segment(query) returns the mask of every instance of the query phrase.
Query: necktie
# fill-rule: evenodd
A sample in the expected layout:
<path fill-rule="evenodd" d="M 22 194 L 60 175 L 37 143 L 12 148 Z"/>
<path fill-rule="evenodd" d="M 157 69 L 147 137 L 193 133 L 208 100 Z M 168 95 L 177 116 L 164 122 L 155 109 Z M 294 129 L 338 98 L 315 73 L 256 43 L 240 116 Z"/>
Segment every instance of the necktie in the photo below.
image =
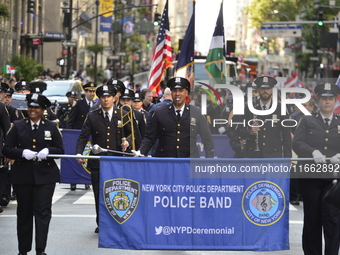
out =
<path fill-rule="evenodd" d="M 324 120 L 326 124 L 327 128 L 329 125 L 330 118 L 329 120 L 329 118 L 325 118 Z"/>
<path fill-rule="evenodd" d="M 35 124 L 32 126 L 34 127 L 33 131 L 37 131 L 38 126 L 39 125 Z"/>
<path fill-rule="evenodd" d="M 180 112 L 182 111 L 180 110 L 176 110 L 177 116 L 176 114 L 177 118 L 178 123 L 179 122 L 181 118 Z"/>
<path fill-rule="evenodd" d="M 89 110 L 91 107 L 91 102 L 89 102 Z"/>
<path fill-rule="evenodd" d="M 107 123 L 111 122 L 109 120 L 109 116 L 108 112 L 105 112 L 105 119 Z"/>
<path fill-rule="evenodd" d="M 263 106 L 263 110 L 266 110 L 266 106 L 264 104 Z"/>

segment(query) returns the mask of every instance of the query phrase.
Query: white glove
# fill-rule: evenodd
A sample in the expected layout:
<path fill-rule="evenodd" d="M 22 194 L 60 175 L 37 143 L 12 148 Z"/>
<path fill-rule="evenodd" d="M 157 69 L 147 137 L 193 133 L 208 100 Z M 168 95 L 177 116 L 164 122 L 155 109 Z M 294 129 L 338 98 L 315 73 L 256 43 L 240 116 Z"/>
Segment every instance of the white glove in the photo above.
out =
<path fill-rule="evenodd" d="M 332 164 L 340 164 L 340 153 L 338 153 L 332 157 L 330 161 Z"/>
<path fill-rule="evenodd" d="M 219 134 L 222 134 L 226 131 L 225 126 L 224 128 L 223 126 L 218 129 Z"/>
<path fill-rule="evenodd" d="M 136 151 L 135 150 L 131 150 L 131 151 L 134 155 L 134 157 L 144 157 L 144 155 L 140 153 L 140 150 Z"/>
<path fill-rule="evenodd" d="M 37 152 L 32 151 L 28 149 L 24 149 L 22 155 L 25 159 L 30 160 L 34 159 L 35 157 L 36 159 L 37 153 Z"/>
<path fill-rule="evenodd" d="M 38 161 L 46 160 L 47 158 L 47 154 L 48 156 L 49 152 L 48 148 L 46 148 L 42 149 L 41 151 L 39 151 L 37 155 Z"/>
<path fill-rule="evenodd" d="M 312 156 L 313 154 L 313 158 L 315 162 L 316 163 L 326 163 L 326 160 L 322 153 L 318 150 L 314 150 L 316 151 L 313 151 Z"/>

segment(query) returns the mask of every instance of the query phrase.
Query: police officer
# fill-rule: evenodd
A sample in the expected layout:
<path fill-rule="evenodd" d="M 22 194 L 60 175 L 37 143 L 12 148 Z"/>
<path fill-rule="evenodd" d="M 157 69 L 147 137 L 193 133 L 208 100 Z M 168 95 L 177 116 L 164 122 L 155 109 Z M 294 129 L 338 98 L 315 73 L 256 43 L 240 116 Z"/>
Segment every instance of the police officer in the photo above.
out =
<path fill-rule="evenodd" d="M 34 93 L 42 94 L 45 89 L 46 91 L 46 86 L 48 85 L 44 82 L 39 81 L 37 82 L 32 82 L 30 88 L 31 88 L 31 92 Z M 43 114 L 43 118 L 44 118 L 48 120 L 54 121 L 58 123 L 57 117 L 54 111 L 49 107 L 47 108 L 46 108 Z"/>
<path fill-rule="evenodd" d="M 31 86 L 29 82 L 23 80 L 18 82 L 17 82 L 14 87 L 17 93 L 22 94 L 29 94 L 31 90 Z"/>
<path fill-rule="evenodd" d="M 11 180 L 15 188 L 17 199 L 17 233 L 19 245 L 19 254 L 25 255 L 31 250 L 33 234 L 33 215 L 35 220 L 35 246 L 37 255 L 43 255 L 46 247 L 48 231 L 51 215 L 51 207 L 55 184 L 60 178 L 59 169 L 53 158 L 47 158 L 47 154 L 64 154 L 61 134 L 56 124 L 42 118 L 44 110 L 52 104 L 45 96 L 35 93 L 26 95 L 28 110 L 28 118 L 15 121 L 14 122 L 5 139 L 5 145 L 3 149 L 3 153 L 7 158 L 16 160 L 11 169 Z"/>
<path fill-rule="evenodd" d="M 170 89 L 172 94 L 173 103 L 169 104 L 163 105 L 155 109 L 153 116 L 148 127 L 147 131 L 137 155 L 140 153 L 146 156 L 154 144 L 157 138 L 159 139 L 159 144 L 155 153 L 155 157 L 176 157 L 180 158 L 199 157 L 198 150 L 196 144 L 196 138 L 199 133 L 201 137 L 204 145 L 206 157 L 214 157 L 214 144 L 210 130 L 205 119 L 201 114 L 201 110 L 198 108 L 185 103 L 187 97 L 190 91 L 190 84 L 188 80 L 180 77 L 176 77 L 169 80 L 167 85 Z"/>
<path fill-rule="evenodd" d="M 69 117 L 69 119 L 66 124 L 66 128 L 69 129 L 82 129 L 82 126 L 88 113 L 90 109 L 94 104 L 93 99 L 95 95 L 95 91 L 97 86 L 94 82 L 89 82 L 82 86 L 85 92 L 85 98 L 80 99 L 76 101 L 76 103 L 71 110 Z"/>
<path fill-rule="evenodd" d="M 146 125 L 145 121 L 144 116 L 141 112 L 137 111 L 132 108 L 132 101 L 134 97 L 135 93 L 130 89 L 125 89 L 125 90 L 120 97 L 119 101 L 120 103 L 120 107 L 124 107 L 122 108 L 130 113 L 130 108 L 123 105 L 127 105 L 130 106 L 133 112 L 134 132 L 134 136 L 135 140 L 134 149 L 138 148 L 141 144 L 141 142 L 145 135 L 146 131 Z"/>
<path fill-rule="evenodd" d="M 104 85 L 99 87 L 98 86 L 96 93 L 101 104 L 100 109 L 89 112 L 81 131 L 76 148 L 76 154 L 81 156 L 90 136 L 92 136 L 92 144 L 97 144 L 101 147 L 106 149 L 118 151 L 125 151 L 131 143 L 131 127 L 128 122 L 128 115 L 122 121 L 120 111 L 116 109 L 114 105 L 116 98 L 116 90 L 114 86 L 110 85 Z M 91 172 L 91 178 L 95 200 L 96 210 L 97 215 L 96 219 L 97 225 L 99 222 L 98 218 L 99 214 L 99 165 L 100 167 L 99 160 L 95 159 L 88 159 L 88 167 Z M 121 156 L 121 154 L 117 154 L 110 152 L 106 152 L 98 155 L 117 156 Z M 84 163 L 85 159 L 77 159 L 78 163 Z M 123 122 L 128 124 L 123 126 L 118 124 Z M 94 231 L 98 234 L 98 226 Z M 127 114 L 124 110 L 122 114 Z M 122 138 L 128 138 L 123 141 Z M 89 155 L 93 155 L 92 151 Z"/>
<path fill-rule="evenodd" d="M 60 104 L 60 108 L 57 113 L 57 117 L 59 120 L 59 127 L 62 128 L 66 128 L 66 124 L 69 118 L 69 115 L 73 106 L 74 106 L 76 97 L 76 93 L 74 91 L 70 91 L 66 93 L 66 97 L 68 98 L 68 102 L 63 104 Z"/>
<path fill-rule="evenodd" d="M 135 97 L 134 97 L 132 105 L 134 110 L 136 110 L 144 114 L 145 122 L 147 119 L 148 115 L 148 111 L 146 111 L 142 108 L 143 102 L 143 95 L 141 93 L 137 92 L 135 92 Z"/>
<path fill-rule="evenodd" d="M 290 128 L 282 126 L 281 121 L 286 118 L 281 115 L 281 106 L 278 102 L 276 106 L 273 105 L 273 88 L 278 82 L 272 77 L 263 76 L 258 78 L 254 81 L 258 88 L 259 98 L 255 100 L 254 108 L 258 110 L 268 110 L 275 106 L 276 109 L 272 114 L 262 115 L 257 115 L 251 112 L 249 108 L 245 106 L 245 112 L 244 116 L 238 116 L 240 123 L 240 118 L 246 121 L 244 125 L 239 124 L 236 130 L 239 137 L 246 140 L 246 145 L 243 155 L 247 158 L 291 158 L 292 154 Z M 257 119 L 258 123 L 250 121 L 248 126 L 248 120 L 254 120 Z"/>
<path fill-rule="evenodd" d="M 304 115 L 295 131 L 293 142 L 293 149 L 299 158 L 313 158 L 315 161 L 303 161 L 298 163 L 297 169 L 304 169 L 314 167 L 315 169 L 319 166 L 323 169 L 327 170 L 329 165 L 326 162 L 325 157 L 332 157 L 331 163 L 340 164 L 340 118 L 333 113 L 337 101 L 337 97 L 340 93 L 340 87 L 326 83 L 315 87 L 314 91 L 317 96 L 316 101 L 320 109 L 320 111 L 308 116 Z M 325 247 L 325 255 L 338 254 L 339 250 L 339 225 L 340 209 L 324 201 L 323 197 L 325 193 L 330 187 L 332 183 L 332 179 L 326 179 L 325 177 L 332 178 L 329 173 L 326 177 L 327 171 L 323 171 L 312 176 L 310 171 L 305 175 L 299 176 L 299 187 L 303 198 L 304 222 L 302 240 L 302 246 L 305 254 L 322 254 L 322 234 L 324 235 Z"/>

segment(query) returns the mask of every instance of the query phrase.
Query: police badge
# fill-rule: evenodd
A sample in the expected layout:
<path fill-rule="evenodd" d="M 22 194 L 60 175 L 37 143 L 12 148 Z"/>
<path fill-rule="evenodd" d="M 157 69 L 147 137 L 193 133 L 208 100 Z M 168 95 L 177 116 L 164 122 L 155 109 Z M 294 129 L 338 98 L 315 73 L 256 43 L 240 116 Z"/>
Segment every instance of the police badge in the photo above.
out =
<path fill-rule="evenodd" d="M 113 218 L 120 224 L 122 224 L 130 218 L 133 214 L 138 205 L 140 194 L 140 184 L 137 182 L 129 179 L 125 179 L 119 178 L 121 179 L 115 179 L 109 180 L 104 182 L 104 202 L 108 211 Z"/>
<path fill-rule="evenodd" d="M 47 140 L 52 140 L 51 133 L 49 130 L 45 130 L 44 133 L 44 139 Z"/>
<path fill-rule="evenodd" d="M 195 126 L 196 126 L 196 118 L 192 117 L 190 123 L 190 125 Z"/>

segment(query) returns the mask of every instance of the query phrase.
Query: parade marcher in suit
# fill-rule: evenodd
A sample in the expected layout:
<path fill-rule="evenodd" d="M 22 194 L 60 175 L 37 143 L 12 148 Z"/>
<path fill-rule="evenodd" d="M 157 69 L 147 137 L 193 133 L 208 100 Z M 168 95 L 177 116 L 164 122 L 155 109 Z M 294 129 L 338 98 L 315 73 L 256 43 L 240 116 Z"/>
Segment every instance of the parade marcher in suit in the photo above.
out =
<path fill-rule="evenodd" d="M 95 93 L 96 88 L 97 86 L 95 83 L 89 82 L 82 86 L 85 92 L 85 97 L 86 98 L 77 100 L 70 113 L 69 118 L 69 119 L 66 124 L 66 128 L 69 129 L 82 129 L 83 124 L 88 113 L 90 109 L 93 105 L 93 100 Z"/>
<path fill-rule="evenodd" d="M 245 107 L 245 113 L 242 119 L 245 119 L 245 126 L 238 125 L 237 130 L 238 135 L 243 139 L 246 139 L 246 146 L 244 152 L 244 157 L 249 158 L 291 158 L 292 154 L 290 128 L 281 126 L 281 120 L 286 118 L 281 115 L 281 105 L 278 104 L 275 111 L 269 115 L 259 115 L 255 116 L 248 107 Z M 259 99 L 256 100 L 254 108 L 258 110 L 267 110 L 273 108 L 273 100 L 272 96 L 273 88 L 278 82 L 272 77 L 263 76 L 256 79 L 254 82 L 257 86 L 259 94 Z M 253 119 L 258 119 L 263 121 L 263 126 L 259 127 L 259 123 L 251 123 L 253 127 L 247 125 L 248 121 Z M 266 119 L 270 119 L 274 121 L 266 121 Z"/>
<path fill-rule="evenodd" d="M 6 188 L 7 184 L 6 182 L 8 178 L 7 179 L 8 168 L 3 156 L 1 152 L 0 153 L 0 213 L 3 211 L 2 206 L 6 206 L 9 202 L 10 197 L 10 193 L 6 192 Z M 0 124 L 1 128 L 0 137 L 0 150 L 2 149 L 3 145 L 4 136 L 7 132 L 10 127 L 10 120 L 8 112 L 5 106 L 5 104 L 1 103 L 0 104 Z"/>
<path fill-rule="evenodd" d="M 4 156 L 15 161 L 11 169 L 11 180 L 15 188 L 17 199 L 17 230 L 19 253 L 24 255 L 31 251 L 33 235 L 33 216 L 35 220 L 35 246 L 37 255 L 45 254 L 49 224 L 51 217 L 51 212 L 52 198 L 54 191 L 56 182 L 59 182 L 60 176 L 59 169 L 53 158 L 47 158 L 47 154 L 63 154 L 64 152 L 61 134 L 56 124 L 42 118 L 44 110 L 52 104 L 45 96 L 34 93 L 26 96 L 28 108 L 28 118 L 15 121 L 6 136 L 3 151 Z"/>
<path fill-rule="evenodd" d="M 325 157 L 331 157 L 331 163 L 336 164 L 340 164 L 340 118 L 334 115 L 333 111 L 337 101 L 337 97 L 340 93 L 340 90 L 338 86 L 327 83 L 315 87 L 316 100 L 319 107 L 320 111 L 309 116 L 303 116 L 294 134 L 293 149 L 299 158 L 313 158 L 315 162 L 306 160 L 297 164 L 308 167 L 320 165 L 327 168 Z M 315 178 L 307 178 L 311 175 L 304 175 L 299 178 L 299 187 L 303 198 L 304 220 L 302 240 L 302 246 L 305 254 L 322 254 L 322 235 L 324 236 L 325 244 L 325 255 L 337 255 L 339 251 L 339 225 L 340 209 L 324 201 L 323 197 L 326 192 L 332 185 L 332 179 L 324 179 L 325 173 L 321 173 L 320 176 L 312 176 Z"/>
<path fill-rule="evenodd" d="M 144 90 L 143 88 L 141 92 L 143 95 L 143 103 L 142 107 L 144 110 L 149 112 L 150 110 L 150 109 L 153 105 L 152 100 L 153 102 L 153 92 L 148 88 L 144 88 Z"/>
<path fill-rule="evenodd" d="M 66 124 L 69 118 L 69 115 L 73 106 L 74 106 L 76 98 L 76 94 L 74 91 L 70 91 L 66 93 L 66 97 L 68 98 L 68 102 L 60 105 L 60 108 L 57 113 L 57 117 L 59 120 L 59 127 L 62 128 L 66 128 Z"/>
<path fill-rule="evenodd" d="M 147 119 L 146 125 L 147 127 L 152 117 L 153 113 L 156 108 L 165 104 L 173 103 L 172 102 L 172 97 L 170 88 L 166 88 L 164 91 L 163 96 L 163 101 L 160 102 L 156 104 L 153 104 L 150 109 L 149 112 Z"/>
<path fill-rule="evenodd" d="M 125 151 L 131 143 L 131 127 L 129 123 L 121 127 L 121 118 L 120 111 L 115 108 L 114 105 L 116 90 L 114 86 L 110 85 L 104 85 L 97 88 L 96 93 L 100 101 L 101 105 L 100 109 L 89 112 L 85 121 L 76 146 L 76 155 L 82 155 L 84 149 L 91 134 L 92 136 L 92 144 L 97 144 L 103 148 L 118 151 Z M 96 220 L 98 226 L 99 222 L 99 175 L 100 177 L 99 160 L 95 159 L 88 159 L 88 167 L 91 172 L 91 178 L 95 201 L 96 211 L 97 215 Z M 120 156 L 122 155 L 110 152 L 105 152 L 98 155 L 116 156 Z M 85 159 L 77 159 L 78 163 L 84 163 Z M 98 234 L 98 227 L 97 227 L 94 232 Z M 122 121 L 128 121 L 128 116 Z M 128 139 L 123 141 L 123 136 Z M 124 110 L 122 113 L 127 114 Z M 89 155 L 93 155 L 92 151 Z"/>
<path fill-rule="evenodd" d="M 166 104 L 156 108 L 153 115 L 139 151 L 137 151 L 137 155 L 140 154 L 147 155 L 158 137 L 159 143 L 155 153 L 155 157 L 172 157 L 177 158 L 199 157 L 196 141 L 198 133 L 201 136 L 207 158 L 214 157 L 214 144 L 210 130 L 205 119 L 201 114 L 201 110 L 198 108 L 185 103 L 190 91 L 190 84 L 188 80 L 180 77 L 176 77 L 169 80 L 167 85 L 170 89 L 172 93 L 173 104 Z"/>
<path fill-rule="evenodd" d="M 120 97 L 119 101 L 120 103 L 120 109 L 122 106 L 125 111 L 130 112 L 130 109 L 123 105 L 127 105 L 130 106 L 132 111 L 133 111 L 134 133 L 135 143 L 135 149 L 139 148 L 141 144 L 141 142 L 145 135 L 146 131 L 146 125 L 145 121 L 144 116 L 141 112 L 137 111 L 132 108 L 132 101 L 134 97 L 135 93 L 130 89 L 126 89 Z"/>

